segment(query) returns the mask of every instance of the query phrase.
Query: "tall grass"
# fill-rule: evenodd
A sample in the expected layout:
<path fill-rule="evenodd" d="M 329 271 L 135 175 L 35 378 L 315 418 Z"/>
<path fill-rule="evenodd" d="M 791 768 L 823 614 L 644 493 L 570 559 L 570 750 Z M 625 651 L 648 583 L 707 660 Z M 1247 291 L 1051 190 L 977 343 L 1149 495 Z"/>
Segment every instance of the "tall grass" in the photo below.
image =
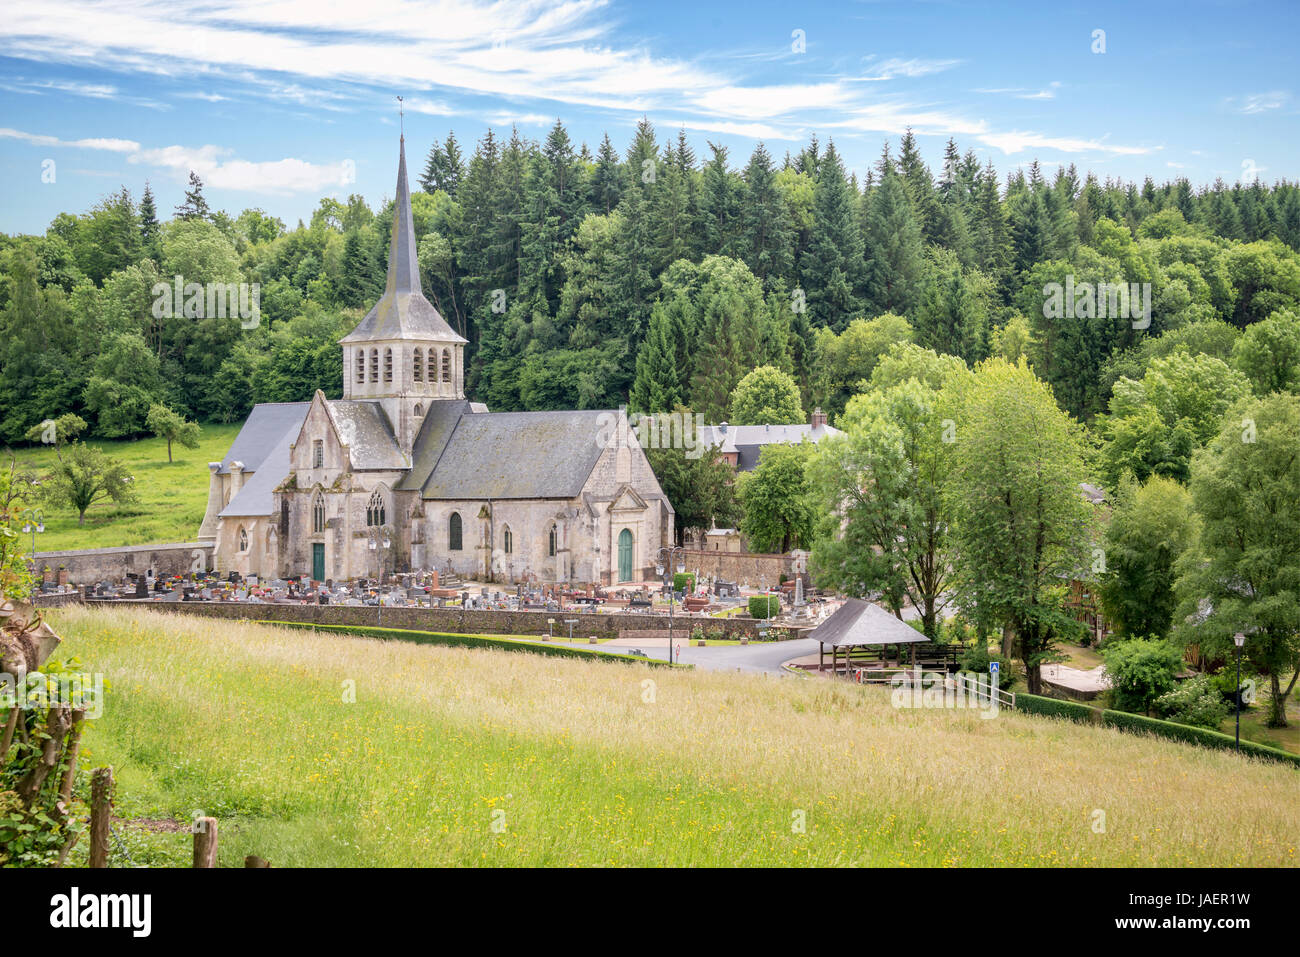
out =
<path fill-rule="evenodd" d="M 1030 865 L 1295 865 L 1300 837 L 1299 777 L 1289 768 L 1095 727 L 1005 712 L 988 721 L 971 712 L 895 710 L 886 693 L 842 683 L 661 669 L 353 638 L 131 609 L 67 608 L 52 615 L 70 653 L 104 673 L 113 685 L 104 714 L 88 732 L 89 766 L 108 763 L 116 767 L 123 815 L 153 819 L 212 814 L 221 819 L 221 863 L 235 865 L 254 852 L 279 865 Z M 189 834 L 149 831 L 127 827 L 136 861 L 184 863 Z M 355 703 L 345 702 L 347 682 L 355 682 Z"/>

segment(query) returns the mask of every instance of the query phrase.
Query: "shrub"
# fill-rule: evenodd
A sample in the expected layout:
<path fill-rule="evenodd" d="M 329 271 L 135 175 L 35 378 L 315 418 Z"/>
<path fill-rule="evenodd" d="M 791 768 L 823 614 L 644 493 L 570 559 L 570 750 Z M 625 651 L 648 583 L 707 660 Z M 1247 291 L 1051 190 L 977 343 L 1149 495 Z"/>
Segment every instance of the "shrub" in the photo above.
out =
<path fill-rule="evenodd" d="M 990 653 L 986 645 L 978 642 L 960 657 L 959 666 L 961 670 L 988 675 L 990 663 L 996 660 L 1000 665 L 998 687 L 1004 691 L 1011 691 L 1017 680 L 1012 660 L 997 653 Z"/>
<path fill-rule="evenodd" d="M 705 634 L 704 630 L 701 626 L 697 625 L 692 628 L 690 635 L 690 640 L 693 642 L 705 639 Z"/>
<path fill-rule="evenodd" d="M 705 637 L 710 640 L 721 640 L 727 637 L 726 631 L 720 627 L 715 625 L 710 627 L 704 634 Z"/>
<path fill-rule="evenodd" d="M 1099 710 L 1079 703 L 1019 692 L 1016 696 L 1016 710 L 1036 714 L 1063 718 L 1083 722 L 1091 723 L 1099 721 L 1101 713 Z"/>
<path fill-rule="evenodd" d="M 687 594 L 693 593 L 695 589 L 695 575 L 692 573 L 674 573 L 672 586 L 673 590 L 679 592 L 683 591 Z"/>
<path fill-rule="evenodd" d="M 768 595 L 751 596 L 748 601 L 749 615 L 754 618 L 766 618 L 773 617 L 780 613 L 780 596 L 774 594 Z"/>
<path fill-rule="evenodd" d="M 1182 724 L 1213 729 L 1217 729 L 1228 713 L 1229 706 L 1215 682 L 1208 675 L 1199 675 L 1179 683 L 1175 689 L 1159 697 L 1154 703 L 1155 709 L 1162 718 Z"/>
<path fill-rule="evenodd" d="M 1102 653 L 1106 672 L 1111 677 L 1113 698 L 1118 708 L 1137 713 L 1147 713 L 1155 700 L 1173 688 L 1175 681 L 1174 676 L 1183 664 L 1179 649 L 1166 640 L 1136 638 L 1109 643 Z"/>

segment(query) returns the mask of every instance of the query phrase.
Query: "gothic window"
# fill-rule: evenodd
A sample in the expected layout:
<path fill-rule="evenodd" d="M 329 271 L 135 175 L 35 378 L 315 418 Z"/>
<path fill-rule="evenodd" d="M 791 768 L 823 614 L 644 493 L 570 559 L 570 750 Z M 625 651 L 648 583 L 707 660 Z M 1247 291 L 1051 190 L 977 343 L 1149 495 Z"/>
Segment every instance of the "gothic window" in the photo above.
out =
<path fill-rule="evenodd" d="M 458 513 L 452 513 L 449 519 L 449 550 L 462 550 L 462 520 Z"/>
<path fill-rule="evenodd" d="M 513 551 L 513 536 L 509 527 L 505 526 L 503 530 L 503 549 L 506 554 L 511 554 Z"/>
<path fill-rule="evenodd" d="M 557 554 L 558 538 L 558 532 L 557 527 L 553 524 L 550 528 L 548 538 L 548 556 L 554 556 Z"/>
<path fill-rule="evenodd" d="M 275 548 L 277 536 L 274 528 L 273 527 L 268 530 L 266 538 L 266 550 L 269 555 L 273 554 Z"/>
<path fill-rule="evenodd" d="M 423 408 L 421 404 L 417 403 L 414 408 L 414 415 L 416 418 L 420 418 L 423 416 L 424 412 Z"/>
<path fill-rule="evenodd" d="M 451 382 L 452 375 L 451 372 L 451 352 L 448 348 L 442 351 L 441 368 L 441 377 L 443 382 Z"/>
<path fill-rule="evenodd" d="M 249 538 L 246 529 L 241 526 L 238 533 L 238 548 L 239 552 L 247 552 L 249 549 Z"/>
<path fill-rule="evenodd" d="M 364 384 L 365 380 L 365 349 L 356 349 L 355 368 L 355 382 L 358 384 Z"/>
<path fill-rule="evenodd" d="M 325 512 L 325 502 L 322 494 L 318 491 L 314 496 L 312 508 L 312 532 L 318 534 L 325 532 L 326 515 Z"/>
<path fill-rule="evenodd" d="M 391 348 L 386 348 L 384 355 L 384 382 L 389 383 L 393 382 L 393 353 Z"/>
<path fill-rule="evenodd" d="M 385 524 L 385 509 L 383 497 L 378 489 L 372 493 L 367 506 L 366 521 L 367 526 L 381 526 Z"/>
<path fill-rule="evenodd" d="M 413 382 L 424 382 L 424 368 L 423 349 L 416 347 L 413 352 Z"/>
<path fill-rule="evenodd" d="M 313 468 L 319 469 L 323 467 L 324 463 L 324 458 L 323 449 L 324 443 L 322 439 L 313 440 Z"/>
<path fill-rule="evenodd" d="M 379 360 L 378 356 L 379 354 L 377 349 L 373 348 L 370 351 L 370 377 L 369 381 L 373 383 L 378 382 L 379 376 L 379 370 L 378 366 Z"/>

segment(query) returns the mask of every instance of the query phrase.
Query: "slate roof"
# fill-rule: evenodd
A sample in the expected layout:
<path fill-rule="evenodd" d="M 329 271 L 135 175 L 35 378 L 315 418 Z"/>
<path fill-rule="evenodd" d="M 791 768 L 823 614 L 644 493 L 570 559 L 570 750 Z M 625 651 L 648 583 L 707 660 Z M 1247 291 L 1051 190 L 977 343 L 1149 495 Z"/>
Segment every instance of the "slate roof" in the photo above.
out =
<path fill-rule="evenodd" d="M 301 421 L 298 426 L 285 432 L 267 449 L 254 473 L 247 477 L 243 487 L 219 513 L 219 517 L 270 516 L 274 510 L 273 491 L 290 473 L 290 446 L 296 439 L 301 426 Z M 248 428 L 247 424 L 236 439 L 237 445 Z M 253 417 L 262 406 L 255 406 L 249 420 L 251 424 Z"/>
<path fill-rule="evenodd" d="M 466 413 L 460 416 L 441 453 L 423 481 L 414 473 L 411 482 L 419 481 L 423 499 L 509 499 L 572 498 L 579 495 L 603 450 L 600 441 L 607 418 L 618 413 L 592 410 L 494 413 Z M 426 422 L 425 429 L 446 427 Z"/>
<path fill-rule="evenodd" d="M 399 149 L 399 166 L 392 232 L 385 290 L 382 297 L 352 332 L 339 341 L 344 344 L 401 339 L 467 343 L 466 339 L 457 334 L 422 293 L 413 225 L 403 137 Z"/>
<path fill-rule="evenodd" d="M 462 416 L 479 404 L 463 400 L 438 400 L 429 402 L 421 428 L 413 444 L 411 470 L 393 487 L 397 490 L 420 490 L 429 477 L 446 447 Z"/>
<path fill-rule="evenodd" d="M 824 645 L 835 647 L 896 644 L 924 642 L 928 640 L 923 633 L 919 632 L 884 609 L 866 600 L 850 598 L 824 622 L 804 636 L 818 641 Z"/>
<path fill-rule="evenodd" d="M 229 474 L 231 461 L 243 462 L 245 471 L 260 471 L 264 461 L 280 439 L 287 433 L 292 433 L 290 441 L 295 438 L 306 416 L 311 402 L 295 402 L 291 403 L 260 403 L 255 405 L 222 462 L 220 474 Z M 288 473 L 287 459 L 281 477 Z"/>
<path fill-rule="evenodd" d="M 806 423 L 785 425 L 753 425 L 745 426 L 727 425 L 724 432 L 723 426 L 702 426 L 699 431 L 699 441 L 707 447 L 715 446 L 725 453 L 736 452 L 738 456 L 736 467 L 738 471 L 750 471 L 757 467 L 762 447 L 769 444 L 796 444 L 805 440 L 819 442 L 827 436 L 844 434 L 839 430 L 827 425 L 812 426 Z"/>
<path fill-rule="evenodd" d="M 381 403 L 371 400 L 327 400 L 327 404 L 342 437 L 349 445 L 352 468 L 356 470 L 404 470 L 410 468 L 410 463 L 402 452 Z"/>

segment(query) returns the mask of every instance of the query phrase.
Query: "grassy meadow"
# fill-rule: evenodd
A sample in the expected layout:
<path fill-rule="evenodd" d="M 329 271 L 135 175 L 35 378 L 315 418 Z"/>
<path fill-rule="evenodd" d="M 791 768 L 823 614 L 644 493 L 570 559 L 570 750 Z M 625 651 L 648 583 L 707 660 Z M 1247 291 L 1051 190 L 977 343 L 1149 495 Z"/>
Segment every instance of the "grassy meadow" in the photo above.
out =
<path fill-rule="evenodd" d="M 112 683 L 104 713 L 88 731 L 84 767 L 115 766 L 123 848 L 112 862 L 187 866 L 191 841 L 185 824 L 197 811 L 220 818 L 220 864 L 234 867 L 254 853 L 279 866 L 424 865 L 1296 865 L 1300 838 L 1296 770 L 1160 740 L 1007 712 L 987 721 L 972 712 L 895 710 L 885 692 L 826 681 L 701 672 L 380 641 L 140 610 L 68 607 L 49 614 L 65 641 L 60 654 L 76 656 Z"/>
<path fill-rule="evenodd" d="M 79 526 L 74 509 L 44 507 L 46 531 L 36 537 L 37 552 L 194 540 L 206 508 L 209 479 L 207 463 L 223 459 L 242 424 L 203 424 L 198 447 L 192 450 L 173 443 L 173 462 L 168 463 L 166 441 L 158 438 L 118 441 L 89 440 L 87 444 L 100 448 L 107 454 L 124 462 L 133 476 L 138 502 L 120 506 L 110 501 L 98 502 L 88 510 L 84 526 Z M 31 468 L 39 473 L 49 468 L 54 459 L 54 450 L 48 447 L 23 447 L 14 451 L 20 469 Z M 26 538 L 25 547 L 30 547 L 30 538 Z"/>

